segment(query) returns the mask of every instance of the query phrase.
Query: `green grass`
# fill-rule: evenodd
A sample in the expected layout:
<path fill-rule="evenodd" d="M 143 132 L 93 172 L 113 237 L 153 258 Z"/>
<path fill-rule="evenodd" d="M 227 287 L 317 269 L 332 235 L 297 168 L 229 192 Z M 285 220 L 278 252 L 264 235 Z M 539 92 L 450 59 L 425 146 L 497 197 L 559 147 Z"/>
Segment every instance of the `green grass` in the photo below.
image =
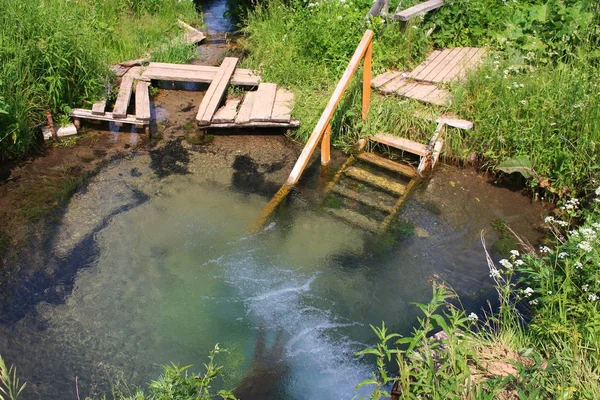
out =
<path fill-rule="evenodd" d="M 143 0 L 129 1 L 107 0 L 98 1 L 84 0 L 42 0 L 0 0 L 0 102 L 0 159 L 21 157 L 35 146 L 38 140 L 35 127 L 44 122 L 44 113 L 47 108 L 57 114 L 68 112 L 68 107 L 81 106 L 105 96 L 110 90 L 111 77 L 108 68 L 110 64 L 144 56 L 149 52 L 156 51 L 155 60 L 180 62 L 185 61 L 193 54 L 191 48 L 178 43 L 171 45 L 171 39 L 182 34 L 176 22 L 178 17 L 192 23 L 200 22 L 192 2 L 173 0 Z"/>

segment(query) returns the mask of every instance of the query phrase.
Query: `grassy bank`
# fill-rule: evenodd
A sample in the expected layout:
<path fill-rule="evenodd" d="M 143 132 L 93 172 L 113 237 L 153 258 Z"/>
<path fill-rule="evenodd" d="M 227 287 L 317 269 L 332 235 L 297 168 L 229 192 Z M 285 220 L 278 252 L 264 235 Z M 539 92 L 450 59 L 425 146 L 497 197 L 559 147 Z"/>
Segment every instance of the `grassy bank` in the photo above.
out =
<path fill-rule="evenodd" d="M 17 159 L 33 149 L 38 140 L 37 132 L 34 127 L 44 121 L 44 112 L 48 109 L 57 114 L 65 114 L 70 107 L 80 106 L 111 93 L 109 64 L 145 56 L 149 51 L 156 50 L 155 56 L 162 61 L 185 61 L 192 54 L 189 47 L 182 44 L 171 44 L 171 39 L 181 34 L 177 24 L 177 17 L 192 22 L 199 22 L 193 2 L 173 0 L 160 1 L 152 0 L 121 1 L 113 0 L 93 1 L 89 0 L 0 0 L 0 88 L 0 161 L 7 158 Z"/>

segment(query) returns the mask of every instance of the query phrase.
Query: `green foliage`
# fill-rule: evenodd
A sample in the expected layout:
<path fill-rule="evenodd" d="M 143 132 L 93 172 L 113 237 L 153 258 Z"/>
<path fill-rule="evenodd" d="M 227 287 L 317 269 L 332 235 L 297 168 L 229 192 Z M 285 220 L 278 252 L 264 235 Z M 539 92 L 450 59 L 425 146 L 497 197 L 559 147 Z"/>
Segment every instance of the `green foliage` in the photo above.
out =
<path fill-rule="evenodd" d="M 22 386 L 17 376 L 17 372 L 15 367 L 11 365 L 8 369 L 3 358 L 0 355 L 0 400 L 17 400 L 17 399 L 26 386 L 25 382 Z"/>
<path fill-rule="evenodd" d="M 67 1 L 53 0 L 0 0 L 0 89 L 0 159 L 20 157 L 35 146 L 38 134 L 34 127 L 44 122 L 44 113 L 47 108 L 57 114 L 64 110 L 64 106 L 80 106 L 84 103 L 94 101 L 110 92 L 110 77 L 107 67 L 112 63 L 143 56 L 150 50 L 161 49 L 163 60 L 182 61 L 184 52 L 179 45 L 175 45 L 177 50 L 169 50 L 171 37 L 181 34 L 175 20 L 180 16 L 189 21 L 195 21 L 195 9 L 192 1 L 165 0 L 131 0 L 127 2 L 116 0 L 93 1 L 79 0 Z"/>

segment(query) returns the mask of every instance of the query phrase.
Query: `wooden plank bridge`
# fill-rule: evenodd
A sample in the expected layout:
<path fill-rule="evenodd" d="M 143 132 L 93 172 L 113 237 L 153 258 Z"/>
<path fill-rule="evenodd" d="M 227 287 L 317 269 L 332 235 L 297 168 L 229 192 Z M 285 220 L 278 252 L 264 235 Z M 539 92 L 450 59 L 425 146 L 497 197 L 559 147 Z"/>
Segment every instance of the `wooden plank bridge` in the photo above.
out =
<path fill-rule="evenodd" d="M 112 122 L 118 125 L 129 124 L 145 129 L 148 134 L 151 115 L 149 91 L 150 81 L 155 80 L 185 82 L 208 83 L 209 86 L 198 107 L 196 122 L 201 129 L 234 128 L 290 128 L 299 126 L 299 121 L 292 119 L 291 113 L 294 97 L 292 93 L 271 83 L 262 83 L 260 77 L 250 70 L 237 68 L 238 58 L 225 58 L 221 66 L 189 65 L 150 62 L 146 67 L 135 66 L 122 76 L 119 92 L 112 111 L 106 111 L 106 99 L 93 104 L 91 109 L 74 109 L 69 115 L 74 118 L 75 125 L 79 127 L 81 119 L 86 119 Z M 227 97 L 227 90 L 231 84 L 244 89 L 242 98 Z M 131 98 L 135 91 L 134 113 L 129 114 Z"/>

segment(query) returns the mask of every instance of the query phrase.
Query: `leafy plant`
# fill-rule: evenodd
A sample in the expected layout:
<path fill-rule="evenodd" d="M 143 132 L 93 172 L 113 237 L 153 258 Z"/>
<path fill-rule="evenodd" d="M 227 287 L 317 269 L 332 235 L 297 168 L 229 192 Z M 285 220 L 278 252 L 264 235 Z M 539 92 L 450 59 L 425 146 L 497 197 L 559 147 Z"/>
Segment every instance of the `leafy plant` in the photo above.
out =
<path fill-rule="evenodd" d="M 17 374 L 16 368 L 12 365 L 7 368 L 6 364 L 3 358 L 0 355 L 0 400 L 16 400 L 25 388 L 27 383 L 21 385 Z"/>

